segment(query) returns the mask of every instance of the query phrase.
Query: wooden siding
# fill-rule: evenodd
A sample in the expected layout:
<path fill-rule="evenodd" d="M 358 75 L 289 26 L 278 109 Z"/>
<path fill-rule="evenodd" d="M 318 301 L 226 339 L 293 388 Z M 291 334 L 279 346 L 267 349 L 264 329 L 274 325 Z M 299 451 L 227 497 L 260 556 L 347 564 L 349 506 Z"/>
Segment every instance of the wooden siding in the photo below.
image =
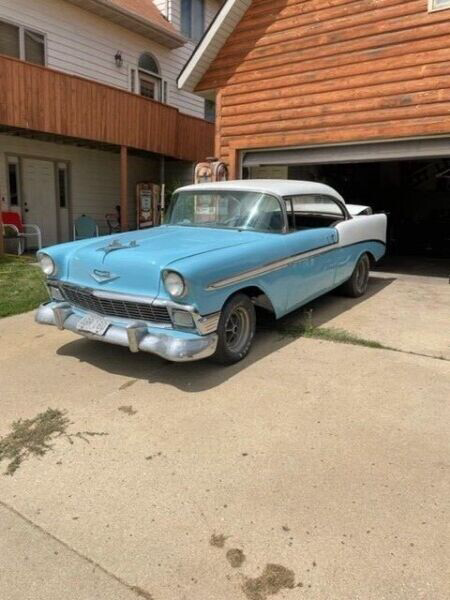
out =
<path fill-rule="evenodd" d="M 201 119 L 182 114 L 174 108 L 119 89 L 0 55 L 0 125 L 28 129 L 41 132 L 144 150 L 189 161 L 201 160 L 213 153 L 214 126 Z"/>
<path fill-rule="evenodd" d="M 0 19 L 8 20 L 44 33 L 46 37 L 47 53 L 47 66 L 70 74 L 77 75 L 126 90 L 130 90 L 130 68 L 137 68 L 139 57 L 144 52 L 151 52 L 156 58 L 161 70 L 161 75 L 167 83 L 168 91 L 167 102 L 185 113 L 204 118 L 204 100 L 200 96 L 177 89 L 176 79 L 195 46 L 190 42 L 179 48 L 171 50 L 149 39 L 108 20 L 62 0 L 0 0 Z M 179 5 L 181 0 L 160 0 L 155 4 L 164 13 L 166 5 L 170 6 L 170 17 L 175 28 L 179 30 Z M 208 24 L 220 6 L 217 0 L 205 0 L 206 23 Z M 122 52 L 123 64 L 120 69 L 115 65 L 114 56 L 118 49 Z"/>
<path fill-rule="evenodd" d="M 450 133 L 450 10 L 428 13 L 427 0 L 278 0 L 253 0 L 252 4 L 198 85 L 197 91 L 220 90 L 220 131 L 216 139 L 216 153 L 234 165 L 238 149 L 352 142 Z"/>

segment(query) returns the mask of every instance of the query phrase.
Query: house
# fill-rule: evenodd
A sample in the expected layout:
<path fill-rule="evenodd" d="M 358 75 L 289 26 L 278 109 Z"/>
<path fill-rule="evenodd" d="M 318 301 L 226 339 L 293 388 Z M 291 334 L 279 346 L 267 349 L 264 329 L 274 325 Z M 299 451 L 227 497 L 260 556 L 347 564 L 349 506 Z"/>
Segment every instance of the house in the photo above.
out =
<path fill-rule="evenodd" d="M 0 209 L 20 211 L 24 220 L 41 226 L 44 246 L 72 239 L 72 223 L 84 213 L 96 219 L 101 232 L 107 233 L 105 214 L 114 212 L 117 205 L 121 206 L 122 229 L 134 228 L 136 221 L 136 184 L 143 181 L 170 186 L 192 178 L 193 165 L 213 152 L 214 127 L 211 102 L 177 88 L 176 79 L 182 67 L 220 6 L 217 0 L 146 0 L 0 0 Z"/>
<path fill-rule="evenodd" d="M 272 177 L 313 179 L 333 185 L 354 203 L 372 205 L 375 210 L 387 210 L 390 214 L 392 245 L 400 251 L 450 257 L 450 0 L 227 0 L 186 64 L 178 80 L 179 89 L 196 93 L 216 103 L 215 156 L 229 163 L 231 177 Z"/>

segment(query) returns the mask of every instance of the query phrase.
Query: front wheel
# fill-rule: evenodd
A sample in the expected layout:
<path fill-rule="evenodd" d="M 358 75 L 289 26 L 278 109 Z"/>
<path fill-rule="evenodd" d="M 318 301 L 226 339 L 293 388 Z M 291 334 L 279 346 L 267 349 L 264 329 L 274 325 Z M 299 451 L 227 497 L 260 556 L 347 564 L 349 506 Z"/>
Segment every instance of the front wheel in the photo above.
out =
<path fill-rule="evenodd" d="M 237 294 L 230 299 L 224 306 L 219 322 L 217 331 L 218 337 L 218 343 L 216 351 L 212 358 L 215 361 L 221 364 L 233 364 L 243 359 L 249 352 L 255 332 L 256 322 L 255 308 L 248 296 L 241 294 Z"/>
<path fill-rule="evenodd" d="M 352 274 L 351 278 L 342 286 L 342 290 L 345 295 L 356 298 L 364 295 L 367 290 L 370 271 L 370 261 L 367 254 L 363 254 L 359 259 Z"/>

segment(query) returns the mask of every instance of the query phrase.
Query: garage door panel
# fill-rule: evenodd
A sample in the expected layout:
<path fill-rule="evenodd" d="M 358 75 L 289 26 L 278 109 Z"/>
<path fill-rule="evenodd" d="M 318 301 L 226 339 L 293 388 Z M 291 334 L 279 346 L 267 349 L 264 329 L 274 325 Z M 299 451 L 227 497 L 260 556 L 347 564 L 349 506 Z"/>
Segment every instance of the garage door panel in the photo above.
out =
<path fill-rule="evenodd" d="M 431 139 L 414 139 L 391 142 L 308 147 L 284 150 L 271 150 L 248 152 L 244 155 L 243 166 L 247 167 L 263 165 L 298 165 L 355 162 L 367 162 L 385 160 L 418 159 L 423 158 L 433 158 L 450 156 L 450 137 Z"/>

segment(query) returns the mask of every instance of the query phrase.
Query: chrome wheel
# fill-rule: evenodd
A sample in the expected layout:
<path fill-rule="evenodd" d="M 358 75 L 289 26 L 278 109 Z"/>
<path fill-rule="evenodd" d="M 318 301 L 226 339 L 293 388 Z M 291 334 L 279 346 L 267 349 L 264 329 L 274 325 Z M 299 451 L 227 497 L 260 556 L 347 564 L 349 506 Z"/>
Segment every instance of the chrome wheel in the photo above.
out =
<path fill-rule="evenodd" d="M 225 343 L 228 350 L 232 352 L 239 352 L 247 343 L 251 329 L 251 324 L 249 315 L 243 306 L 237 306 L 230 314 L 225 324 Z"/>

